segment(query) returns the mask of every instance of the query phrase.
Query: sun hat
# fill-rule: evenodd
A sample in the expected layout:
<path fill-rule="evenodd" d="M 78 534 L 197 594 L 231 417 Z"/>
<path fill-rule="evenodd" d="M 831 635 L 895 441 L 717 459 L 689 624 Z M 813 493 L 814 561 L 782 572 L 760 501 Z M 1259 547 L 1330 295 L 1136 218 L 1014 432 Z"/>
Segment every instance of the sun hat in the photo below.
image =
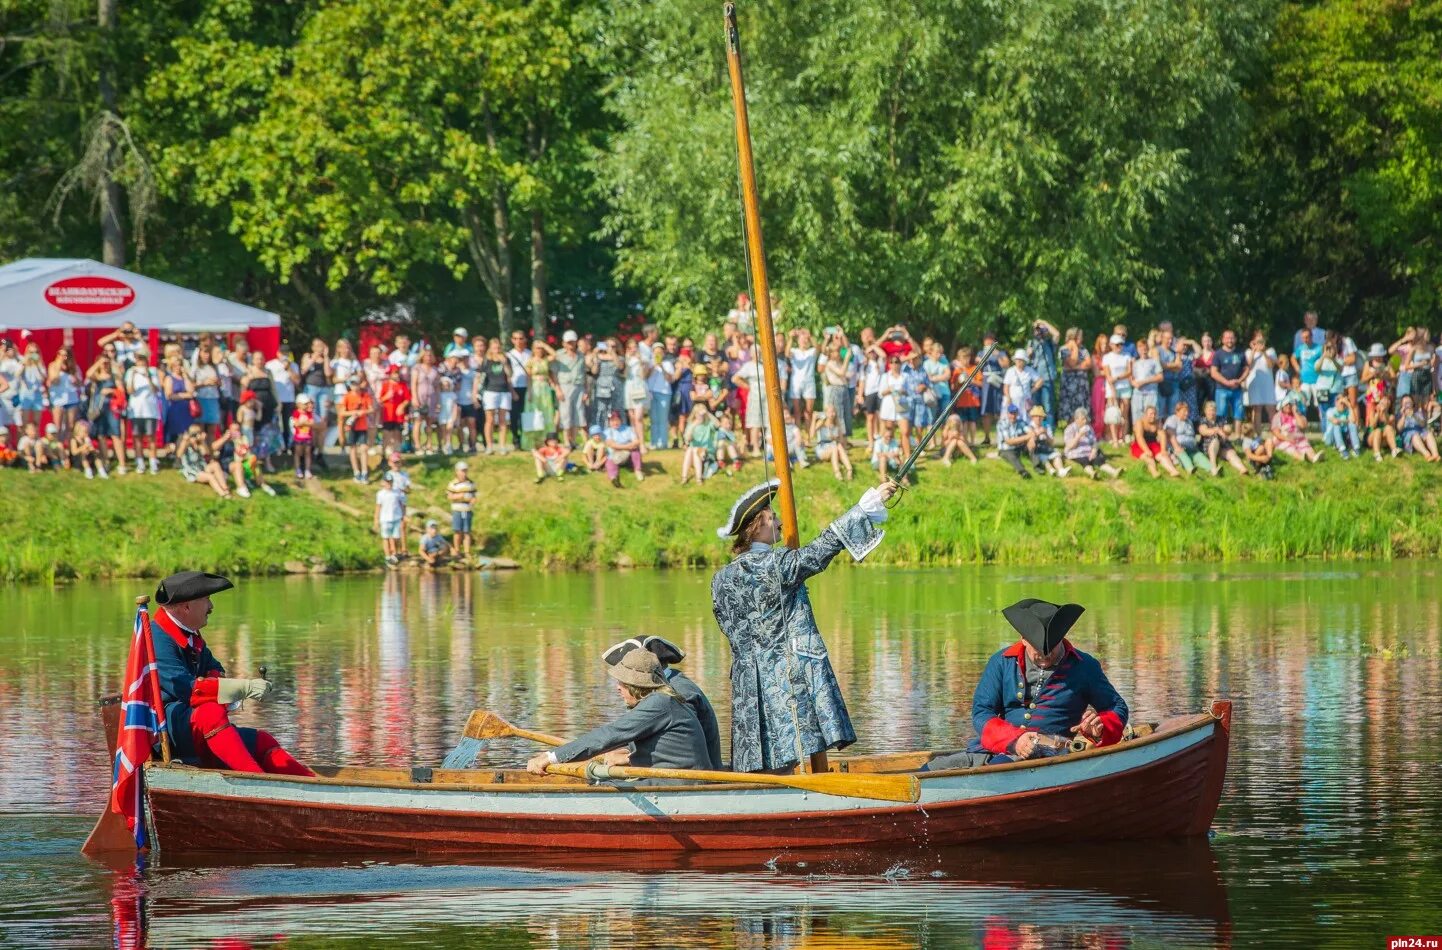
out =
<path fill-rule="evenodd" d="M 1123 345 L 1126 339 L 1120 334 L 1113 333 L 1109 338 L 1109 345 Z"/>
<path fill-rule="evenodd" d="M 465 461 L 459 461 L 454 465 L 455 470 L 460 471 L 468 471 L 469 467 Z"/>
<path fill-rule="evenodd" d="M 738 535 L 752 519 L 768 506 L 779 490 L 779 479 L 773 478 L 746 491 L 736 501 L 728 514 L 726 523 L 715 530 L 719 538 L 725 538 Z"/>
<path fill-rule="evenodd" d="M 242 391 L 239 402 L 243 403 L 248 402 L 257 398 L 255 393 L 252 389 L 247 389 Z"/>
<path fill-rule="evenodd" d="M 1033 406 L 1029 411 L 1029 415 L 1032 417 L 1046 417 L 1046 410 L 1040 406 Z"/>
<path fill-rule="evenodd" d="M 44 431 L 46 435 L 52 435 L 58 433 L 58 425 L 53 422 L 46 424 Z"/>
<path fill-rule="evenodd" d="M 578 339 L 578 334 L 573 330 L 566 330 L 562 336 L 563 343 L 570 342 L 576 342 Z"/>
<path fill-rule="evenodd" d="M 640 649 L 632 649 L 624 654 L 615 664 L 608 666 L 607 675 L 623 684 L 640 688 L 655 689 L 666 685 L 661 672 L 661 664 L 658 658 L 648 650 Z"/>
<path fill-rule="evenodd" d="M 1029 357 L 1025 350 L 1017 349 L 1012 356 L 1012 360 L 1015 362 L 1019 361 L 1023 362 L 1028 361 Z"/>
<path fill-rule="evenodd" d="M 602 427 L 599 425 L 591 425 L 588 431 L 588 435 L 601 435 L 603 431 Z"/>
<path fill-rule="evenodd" d="M 1367 353 L 1367 359 L 1385 359 L 1387 356 L 1386 348 L 1380 343 L 1373 343 L 1370 347 Z"/>

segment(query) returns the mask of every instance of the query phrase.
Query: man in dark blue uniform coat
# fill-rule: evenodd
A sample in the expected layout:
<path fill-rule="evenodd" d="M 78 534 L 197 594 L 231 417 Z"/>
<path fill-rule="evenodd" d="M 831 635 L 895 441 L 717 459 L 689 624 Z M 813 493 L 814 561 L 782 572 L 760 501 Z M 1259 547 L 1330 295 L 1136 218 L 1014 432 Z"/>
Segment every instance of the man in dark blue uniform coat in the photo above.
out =
<path fill-rule="evenodd" d="M 313 772 L 290 756 L 268 732 L 231 725 L 228 715 L 228 705 L 247 699 L 262 699 L 271 691 L 271 684 L 263 679 L 229 679 L 200 634 L 213 609 L 211 595 L 234 587 L 227 578 L 214 574 L 188 570 L 165 578 L 156 590 L 155 601 L 158 606 L 152 621 L 152 641 L 165 709 L 168 735 L 175 757 L 204 766 L 256 773 L 264 772 L 312 776 Z"/>
<path fill-rule="evenodd" d="M 934 758 L 927 769 L 962 768 L 1064 753 L 1076 736 L 1101 747 L 1121 741 L 1129 709 L 1094 657 L 1076 649 L 1065 636 L 1085 609 L 1077 604 L 1058 605 L 1035 599 L 1025 599 L 1005 609 L 1002 613 L 1020 635 L 1018 642 L 990 657 L 973 696 L 972 719 L 977 735 L 964 751 Z"/>

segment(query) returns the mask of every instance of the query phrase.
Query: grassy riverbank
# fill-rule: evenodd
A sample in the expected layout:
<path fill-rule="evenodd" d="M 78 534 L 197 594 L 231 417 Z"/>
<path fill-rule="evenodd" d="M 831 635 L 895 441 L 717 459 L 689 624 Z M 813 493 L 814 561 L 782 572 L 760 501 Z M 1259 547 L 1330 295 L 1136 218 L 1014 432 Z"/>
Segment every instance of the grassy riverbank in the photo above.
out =
<path fill-rule="evenodd" d="M 1281 465 L 1276 482 L 1234 478 L 1154 481 L 1134 466 L 1116 483 L 1036 478 L 1024 483 L 999 461 L 945 468 L 930 462 L 888 524 L 888 538 L 868 562 L 910 566 L 984 563 L 1032 564 L 1382 558 L 1442 556 L 1442 471 L 1408 458 L 1379 464 L 1367 460 Z M 280 478 L 281 497 L 221 502 L 208 489 L 184 483 L 176 472 L 91 482 L 74 473 L 40 475 L 0 470 L 0 524 L 7 525 L 8 542 L 0 548 L 0 580 L 30 582 L 111 576 L 152 577 L 189 566 L 243 574 L 373 569 L 381 563 L 372 525 L 375 485 L 360 486 L 340 476 L 300 489 Z M 534 485 L 528 457 L 473 459 L 473 476 L 482 489 L 475 530 L 482 554 L 511 558 L 530 568 L 716 565 L 728 554 L 713 532 L 739 489 L 763 477 L 755 463 L 735 479 L 719 477 L 703 486 L 676 485 L 679 452 L 648 455 L 648 479 L 637 485 L 628 474 L 620 491 L 596 475 Z M 863 481 L 841 485 L 820 465 L 796 474 L 802 533 L 808 538 L 859 496 Z M 413 525 L 432 515 L 449 531 L 443 488 L 450 472 L 436 460 L 409 466 L 417 484 L 412 496 Z"/>

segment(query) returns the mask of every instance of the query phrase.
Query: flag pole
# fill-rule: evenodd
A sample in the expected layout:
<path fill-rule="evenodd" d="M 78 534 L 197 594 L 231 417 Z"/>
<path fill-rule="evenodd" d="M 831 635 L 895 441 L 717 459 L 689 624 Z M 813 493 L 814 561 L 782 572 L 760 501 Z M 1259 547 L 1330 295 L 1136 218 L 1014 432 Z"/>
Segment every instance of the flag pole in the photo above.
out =
<path fill-rule="evenodd" d="M 153 627 L 148 621 L 148 605 L 151 598 L 147 595 L 141 595 L 134 598 L 138 610 L 147 613 L 147 621 L 146 628 L 151 640 L 151 655 L 154 656 L 154 648 Z M 160 733 L 161 756 L 163 764 L 169 764 L 172 758 L 167 729 L 161 728 Z"/>

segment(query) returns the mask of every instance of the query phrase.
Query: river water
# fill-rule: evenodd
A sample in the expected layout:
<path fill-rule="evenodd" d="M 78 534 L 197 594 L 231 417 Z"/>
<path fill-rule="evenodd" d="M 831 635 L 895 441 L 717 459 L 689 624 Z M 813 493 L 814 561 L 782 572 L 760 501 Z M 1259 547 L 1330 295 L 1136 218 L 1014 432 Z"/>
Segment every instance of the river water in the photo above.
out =
<path fill-rule="evenodd" d="M 854 752 L 957 747 L 968 737 L 970 692 L 987 657 L 1012 639 L 998 608 L 1024 595 L 1080 602 L 1089 608 L 1072 635 L 1076 645 L 1098 655 L 1139 720 L 1201 710 L 1212 696 L 1233 699 L 1235 715 L 1228 783 L 1210 841 L 1010 847 L 896 855 L 794 854 L 728 859 L 590 855 L 575 859 L 518 855 L 460 860 L 155 860 L 142 869 L 91 863 L 77 853 L 108 792 L 109 772 L 93 700 L 116 690 L 126 657 L 136 583 L 6 591 L 0 658 L 0 946 L 87 946 L 886 947 L 1384 946 L 1384 935 L 1442 933 L 1442 692 L 1439 688 L 1442 564 L 1415 563 L 1198 569 L 1127 567 L 1071 572 L 1002 568 L 919 571 L 837 568 L 812 582 L 813 599 L 861 739 Z M 482 706 L 538 731 L 572 736 L 618 711 L 597 657 L 606 645 L 638 632 L 666 635 L 690 653 L 682 667 L 711 693 L 726 735 L 728 648 L 710 616 L 707 574 L 665 573 L 454 575 L 251 580 L 220 596 L 205 638 L 234 675 L 254 675 L 263 664 L 278 687 L 271 700 L 236 717 L 268 729 L 304 760 L 354 765 L 439 764 L 472 710 Z M 486 763 L 519 764 L 535 747 L 518 741 L 492 745 Z"/>

